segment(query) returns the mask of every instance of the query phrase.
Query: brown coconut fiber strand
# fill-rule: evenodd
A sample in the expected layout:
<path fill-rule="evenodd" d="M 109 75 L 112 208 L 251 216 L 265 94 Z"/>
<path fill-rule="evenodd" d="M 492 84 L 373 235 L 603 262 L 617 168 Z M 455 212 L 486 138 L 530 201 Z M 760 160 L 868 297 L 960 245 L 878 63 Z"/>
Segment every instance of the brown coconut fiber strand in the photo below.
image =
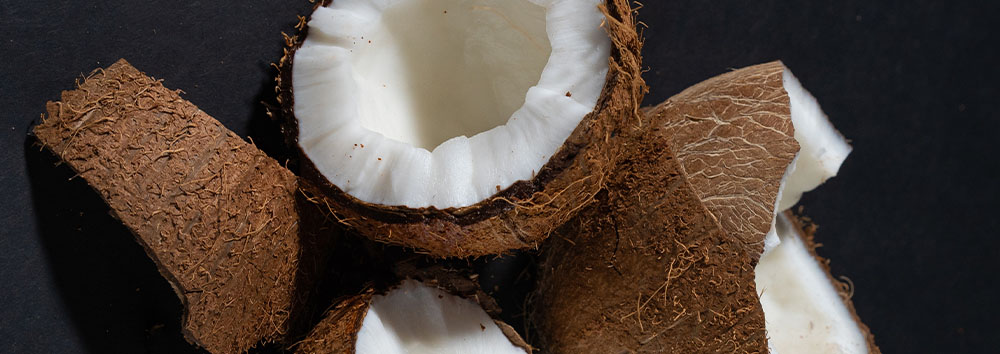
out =
<path fill-rule="evenodd" d="M 837 291 L 852 317 L 864 336 L 868 349 L 869 353 L 874 354 L 881 354 L 880 348 L 876 345 L 874 336 L 871 332 L 869 327 L 863 323 L 857 313 L 852 299 L 854 292 L 853 285 L 848 278 L 837 279 L 832 275 L 830 267 L 830 260 L 819 256 L 816 250 L 823 245 L 815 241 L 815 237 L 818 227 L 807 217 L 797 215 L 790 210 L 784 212 L 785 216 L 791 221 L 795 231 L 795 236 L 800 238 L 805 246 L 824 272 L 828 279 Z"/>
<path fill-rule="evenodd" d="M 780 62 L 744 69 L 709 80 L 680 93 L 642 117 L 645 127 L 630 138 L 625 154 L 600 201 L 552 237 L 541 266 L 539 288 L 532 311 L 544 349 L 554 353 L 689 352 L 766 353 L 767 345 L 763 313 L 756 292 L 754 273 L 772 217 L 780 181 L 798 150 L 791 125 L 788 99 L 783 89 Z"/>
<path fill-rule="evenodd" d="M 300 232 L 300 218 L 296 209 L 297 179 L 292 173 L 170 89 L 121 60 L 106 69 L 98 69 L 74 90 L 63 92 L 61 102 L 48 102 L 46 118 L 34 131 L 42 145 L 71 167 L 107 202 L 113 215 L 128 227 L 176 291 L 184 307 L 183 329 L 186 339 L 214 353 L 242 353 L 259 343 L 280 340 L 292 329 L 294 316 L 303 308 L 323 259 L 314 252 L 324 248 L 321 239 Z"/>
<path fill-rule="evenodd" d="M 605 183 L 605 177 L 615 165 L 614 161 L 620 155 L 621 145 L 610 142 L 624 130 L 639 125 L 638 108 L 646 87 L 641 77 L 641 39 L 637 32 L 634 11 L 627 0 L 609 0 L 600 8 L 606 15 L 604 26 L 613 41 L 606 83 L 595 109 L 583 119 L 563 145 L 530 181 L 520 181 L 491 197 L 469 207 L 441 209 L 370 204 L 354 198 L 327 181 L 306 158 L 301 161 L 301 176 L 318 186 L 312 193 L 320 198 L 337 220 L 360 234 L 378 241 L 413 248 L 436 257 L 464 257 L 505 253 L 515 249 L 535 248 L 558 227 L 569 220 L 590 203 Z M 278 100 L 286 122 L 285 131 L 291 144 L 297 146 L 298 131 L 294 110 L 294 93 L 292 89 L 292 68 L 295 52 L 308 34 L 304 32 L 298 35 L 285 37 L 288 45 L 285 56 L 280 60 L 277 81 Z"/>

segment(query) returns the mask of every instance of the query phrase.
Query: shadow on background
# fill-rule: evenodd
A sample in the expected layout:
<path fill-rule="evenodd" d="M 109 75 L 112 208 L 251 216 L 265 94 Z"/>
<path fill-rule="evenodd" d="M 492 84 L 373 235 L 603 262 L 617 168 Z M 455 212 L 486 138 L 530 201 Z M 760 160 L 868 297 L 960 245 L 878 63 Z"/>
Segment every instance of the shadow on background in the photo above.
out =
<path fill-rule="evenodd" d="M 49 261 L 52 277 L 72 321 L 88 352 L 97 353 L 199 353 L 203 352 L 187 343 L 181 333 L 181 304 L 174 292 L 127 228 L 109 214 L 109 209 L 98 194 L 90 188 L 82 178 L 73 178 L 74 172 L 49 152 L 40 150 L 34 137 L 29 136 L 24 143 L 25 156 L 41 243 Z"/>

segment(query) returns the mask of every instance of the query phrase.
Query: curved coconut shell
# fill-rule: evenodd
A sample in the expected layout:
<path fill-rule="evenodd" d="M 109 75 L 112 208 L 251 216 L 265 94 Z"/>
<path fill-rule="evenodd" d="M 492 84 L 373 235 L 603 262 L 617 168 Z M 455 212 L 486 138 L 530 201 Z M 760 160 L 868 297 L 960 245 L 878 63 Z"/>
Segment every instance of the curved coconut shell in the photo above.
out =
<path fill-rule="evenodd" d="M 728 234 L 747 242 L 760 242 L 771 229 L 781 181 L 799 150 L 789 112 L 789 99 L 783 88 L 784 66 L 778 61 L 744 68 L 717 76 L 687 89 L 655 107 L 644 112 L 659 131 L 656 139 L 666 139 L 680 162 L 694 191 Z"/>
<path fill-rule="evenodd" d="M 307 159 L 302 158 L 300 175 L 319 186 L 312 191 L 315 201 L 325 206 L 337 220 L 363 235 L 378 241 L 410 247 L 438 257 L 462 257 L 503 253 L 515 249 L 534 248 L 554 230 L 594 200 L 619 153 L 620 145 L 608 142 L 631 125 L 638 124 L 638 106 L 646 88 L 641 76 L 640 59 L 641 40 L 635 29 L 634 11 L 626 0 L 609 0 L 602 8 L 606 15 L 605 25 L 613 43 L 606 83 L 594 111 L 585 116 L 563 145 L 531 180 L 518 182 L 487 199 L 468 207 L 439 209 L 431 207 L 414 208 L 366 203 L 351 196 L 325 179 Z M 280 62 L 277 80 L 278 99 L 287 123 L 285 133 L 291 143 L 297 146 L 297 132 L 291 71 L 295 53 L 307 34 L 303 32 L 299 36 L 287 37 L 289 47 Z"/>
<path fill-rule="evenodd" d="M 300 208 L 314 205 L 300 203 L 297 178 L 275 161 L 154 78 L 145 75 L 122 59 L 106 69 L 97 69 L 72 91 L 63 92 L 61 102 L 49 102 L 47 118 L 33 129 L 40 142 L 77 172 L 108 203 L 112 214 L 127 227 L 177 293 L 183 307 L 183 330 L 185 338 L 213 353 L 243 353 L 259 343 L 278 342 L 302 332 L 303 319 L 311 317 L 311 304 L 333 237 L 316 234 L 311 226 L 323 219 Z"/>
<path fill-rule="evenodd" d="M 314 327 L 306 339 L 299 342 L 294 352 L 302 354 L 353 353 L 356 349 L 357 334 L 360 330 L 375 295 L 388 293 L 392 287 L 379 291 L 374 290 L 379 286 L 370 286 L 360 294 L 338 300 L 335 306 L 327 312 L 322 321 Z M 445 268 L 439 265 L 422 268 L 413 263 L 403 263 L 396 265 L 394 272 L 402 279 L 415 279 L 429 286 L 439 288 L 450 294 L 471 300 L 478 304 L 491 316 L 495 318 L 499 313 L 499 308 L 494 299 L 481 290 L 477 281 L 468 277 L 465 271 Z M 498 327 L 514 346 L 524 349 L 529 354 L 534 350 L 507 324 L 499 320 L 494 320 Z"/>
<path fill-rule="evenodd" d="M 763 240 L 770 227 L 780 181 L 798 150 L 791 124 L 788 98 L 782 87 L 782 64 L 770 63 L 722 75 L 685 90 L 643 116 L 648 129 L 633 139 L 616 173 L 609 181 L 603 204 L 588 210 L 551 240 L 542 265 L 534 317 L 546 349 L 555 353 L 584 351 L 591 352 L 655 351 L 676 352 L 767 352 L 763 312 L 756 293 L 753 271 L 763 250 Z"/>

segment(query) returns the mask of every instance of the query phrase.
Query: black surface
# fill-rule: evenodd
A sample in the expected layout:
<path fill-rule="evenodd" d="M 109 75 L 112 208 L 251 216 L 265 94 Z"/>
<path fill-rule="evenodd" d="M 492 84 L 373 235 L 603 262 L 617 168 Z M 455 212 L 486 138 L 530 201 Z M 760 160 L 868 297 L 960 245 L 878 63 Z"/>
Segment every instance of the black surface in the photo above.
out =
<path fill-rule="evenodd" d="M 645 76 L 652 90 L 645 102 L 656 103 L 688 86 L 730 69 L 782 58 L 818 100 L 839 129 L 852 140 L 855 149 L 836 178 L 802 200 L 807 214 L 820 223 L 821 255 L 832 258 L 833 272 L 853 279 L 857 309 L 886 353 L 935 353 L 990 352 L 1000 347 L 996 285 L 1000 248 L 997 231 L 1000 106 L 996 20 L 1000 19 L 997 2 L 838 1 L 831 2 L 753 1 L 710 2 L 649 0 L 640 13 L 646 27 Z M 304 1 L 107 1 L 93 2 L 0 0 L 0 105 L 3 109 L 0 185 L 3 203 L 0 207 L 0 353 L 191 352 L 178 333 L 179 302 L 125 229 L 109 216 L 99 197 L 62 167 L 30 145 L 26 134 L 48 100 L 56 100 L 80 75 L 124 57 L 140 69 L 160 79 L 242 136 L 250 136 L 270 154 L 281 155 L 281 143 L 257 102 L 272 96 L 269 63 L 281 56 L 281 31 L 291 32 L 297 14 L 306 14 L 310 5 Z"/>

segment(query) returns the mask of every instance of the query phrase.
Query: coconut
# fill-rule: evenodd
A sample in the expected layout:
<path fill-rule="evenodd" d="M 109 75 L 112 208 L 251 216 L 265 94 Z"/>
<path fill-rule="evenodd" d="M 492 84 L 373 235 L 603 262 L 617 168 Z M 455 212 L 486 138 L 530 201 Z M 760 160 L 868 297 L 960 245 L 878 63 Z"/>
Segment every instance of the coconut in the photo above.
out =
<path fill-rule="evenodd" d="M 814 261 L 781 212 L 790 209 L 802 194 L 835 175 L 852 149 L 823 113 L 815 99 L 803 88 L 793 74 L 778 61 L 743 69 L 719 76 L 686 90 L 672 99 L 648 111 L 664 128 L 693 188 L 706 206 L 730 235 L 752 243 L 764 236 L 764 255 L 755 271 L 772 351 L 788 353 L 801 352 L 805 347 L 816 353 L 860 353 L 878 350 L 867 338 L 872 337 L 847 309 L 828 280 Z M 734 111 L 727 114 L 714 113 L 727 110 Z M 685 112 L 683 117 L 669 112 Z M 747 102 L 744 97 L 752 97 L 755 101 Z M 781 250 L 772 256 L 770 252 L 775 249 Z"/>
<path fill-rule="evenodd" d="M 622 0 L 514 0 L 391 0 L 343 0 L 319 5 L 299 35 L 288 38 L 289 48 L 280 62 L 277 86 L 288 138 L 301 151 L 301 175 L 319 186 L 312 192 L 341 222 L 371 239 L 411 247 L 436 256 L 470 256 L 500 253 L 512 249 L 531 248 L 593 200 L 618 153 L 619 144 L 608 143 L 630 124 L 638 124 L 638 104 L 645 89 L 640 73 L 640 42 L 629 2 Z"/>
<path fill-rule="evenodd" d="M 804 340 L 790 332 L 782 315 L 795 311 L 775 312 L 775 318 L 767 317 L 767 337 L 782 339 L 766 341 L 764 321 L 768 308 L 780 308 L 784 300 L 768 300 L 785 294 L 780 281 L 763 292 L 761 302 L 780 304 L 762 308 L 754 295 L 755 266 L 763 250 L 775 248 L 782 238 L 775 230 L 776 209 L 789 207 L 780 201 L 796 201 L 799 195 L 833 175 L 850 149 L 819 109 L 817 104 L 780 63 L 775 62 L 728 73 L 694 86 L 645 113 L 651 127 L 647 140 L 637 144 L 637 153 L 648 153 L 644 145 L 661 144 L 659 154 L 676 153 L 676 160 L 661 156 L 662 164 L 650 167 L 654 172 L 626 168 L 609 183 L 608 206 L 581 217 L 579 222 L 563 231 L 563 239 L 555 238 L 542 269 L 540 300 L 535 317 L 548 347 L 558 352 L 599 345 L 597 352 L 629 350 L 710 351 L 734 351 L 763 352 L 769 344 L 779 352 L 802 352 L 781 347 L 788 342 L 806 343 L 805 348 L 838 348 L 848 353 L 868 350 L 854 339 L 867 337 L 852 320 L 836 322 L 853 324 L 838 331 L 855 335 Z M 594 300 L 598 309 L 565 321 L 579 297 L 592 292 L 612 299 Z M 701 207 L 692 206 L 687 210 L 665 210 L 663 205 L 694 204 L 693 196 Z M 821 307 L 823 314 L 845 313 L 843 302 L 836 306 Z M 620 179 L 629 193 L 611 189 Z M 663 173 L 679 176 L 667 183 L 661 183 Z M 663 188 L 673 192 L 669 198 L 662 197 Z M 612 250 L 594 251 L 591 247 L 605 247 Z M 802 304 L 789 304 L 790 308 L 804 308 Z M 822 316 L 812 319 L 824 325 Z M 606 322 L 618 317 L 618 324 Z M 602 285 L 615 290 L 599 290 Z M 795 267 L 781 274 L 796 272 Z"/>
<path fill-rule="evenodd" d="M 320 221 L 298 207 L 314 205 L 298 200 L 298 180 L 291 172 L 170 89 L 121 60 L 106 69 L 97 69 L 73 90 L 63 92 L 61 102 L 48 102 L 46 118 L 33 129 L 40 143 L 81 176 L 109 204 L 111 213 L 128 227 L 178 295 L 184 309 L 183 328 L 185 339 L 214 353 L 242 353 L 261 342 L 282 341 L 302 330 L 302 319 L 311 317 L 310 303 L 333 236 L 327 231 L 320 237 L 311 226 Z"/>
<path fill-rule="evenodd" d="M 438 267 L 423 270 L 378 293 L 373 285 L 360 294 L 339 300 L 307 337 L 296 346 L 296 353 L 512 353 L 531 353 L 532 349 L 510 326 L 491 318 L 498 310 L 494 301 L 479 289 L 478 283 L 454 271 Z"/>

